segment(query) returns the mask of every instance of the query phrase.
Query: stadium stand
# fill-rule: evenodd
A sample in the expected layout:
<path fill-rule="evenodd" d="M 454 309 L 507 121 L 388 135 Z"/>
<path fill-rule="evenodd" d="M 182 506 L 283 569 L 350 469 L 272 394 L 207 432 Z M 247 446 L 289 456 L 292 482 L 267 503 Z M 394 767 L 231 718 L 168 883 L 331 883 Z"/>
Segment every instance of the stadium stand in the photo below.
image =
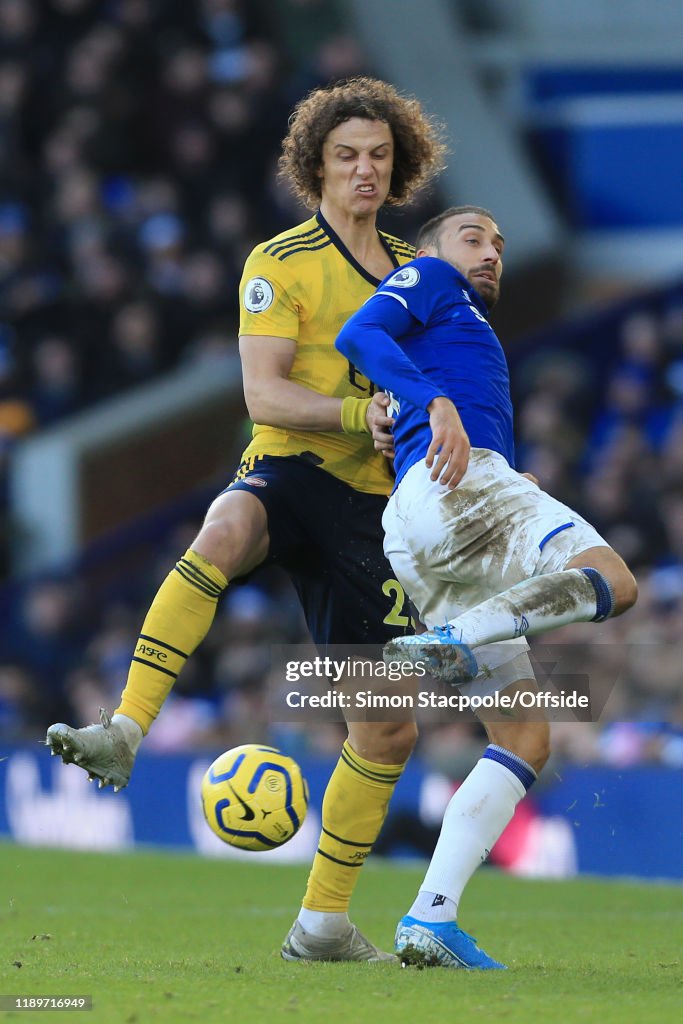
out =
<path fill-rule="evenodd" d="M 0 595 L 0 737 L 35 740 L 57 718 L 85 725 L 119 696 L 139 622 L 155 587 L 193 534 L 202 511 L 220 480 L 206 481 L 185 498 L 100 539 L 58 571 L 10 580 L 8 548 L 21 540 L 7 494 L 7 466 L 19 441 L 180 367 L 235 354 L 235 298 L 242 261 L 254 242 L 291 222 L 294 204 L 273 173 L 290 106 L 311 86 L 368 69 L 335 4 L 298 0 L 182 3 L 178 0 L 122 0 L 105 6 L 91 0 L 16 1 L 0 4 L 0 556 L 5 582 Z M 683 621 L 683 284 L 648 292 L 517 340 L 511 358 L 517 400 L 520 466 L 537 474 L 547 489 L 585 513 L 637 570 L 642 595 L 633 613 L 605 626 L 590 655 L 622 686 L 605 713 L 610 724 L 555 729 L 558 752 L 583 762 L 683 764 L 683 712 L 675 647 Z M 149 739 L 147 749 L 213 748 L 261 738 L 268 725 L 266 648 L 269 642 L 296 642 L 306 635 L 291 588 L 272 572 L 230 593 L 206 644 L 189 664 Z M 295 741 L 323 753 L 337 745 L 333 726 Z M 428 207 L 400 223 L 406 236 Z M 581 626 L 570 637 L 581 642 Z"/>

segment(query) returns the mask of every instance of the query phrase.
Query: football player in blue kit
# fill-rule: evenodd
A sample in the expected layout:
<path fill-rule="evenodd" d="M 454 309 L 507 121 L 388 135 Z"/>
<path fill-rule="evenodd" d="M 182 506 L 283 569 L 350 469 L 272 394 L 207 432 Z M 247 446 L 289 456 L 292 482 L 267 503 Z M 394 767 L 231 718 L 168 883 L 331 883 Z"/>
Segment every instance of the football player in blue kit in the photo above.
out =
<path fill-rule="evenodd" d="M 425 224 L 417 238 L 417 258 L 385 278 L 374 295 L 344 326 L 335 344 L 350 360 L 391 395 L 392 428 L 375 435 L 376 447 L 393 456 L 397 481 L 383 517 L 385 550 L 397 577 L 416 606 L 428 632 L 390 641 L 384 655 L 392 661 L 428 660 L 434 675 L 482 695 L 502 690 L 511 696 L 537 690 L 525 637 L 578 621 L 600 621 L 625 611 L 636 602 L 637 586 L 625 563 L 581 516 L 540 489 L 531 478 L 515 471 L 512 407 L 506 358 L 488 317 L 499 296 L 504 239 L 491 213 L 475 205 L 450 208 Z M 490 744 L 447 806 L 438 843 L 414 904 L 398 924 L 395 947 L 447 966 L 483 969 L 502 968 L 457 926 L 458 903 L 466 883 L 491 849 L 548 758 L 550 741 L 548 721 L 528 721 L 529 714 L 516 710 L 499 720 L 480 713 Z"/>

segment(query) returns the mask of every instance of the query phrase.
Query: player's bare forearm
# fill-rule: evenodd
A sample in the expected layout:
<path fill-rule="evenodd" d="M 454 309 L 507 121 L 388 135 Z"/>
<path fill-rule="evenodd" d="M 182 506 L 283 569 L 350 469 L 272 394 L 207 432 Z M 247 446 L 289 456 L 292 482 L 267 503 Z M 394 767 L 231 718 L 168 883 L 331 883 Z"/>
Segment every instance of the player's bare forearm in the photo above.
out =
<path fill-rule="evenodd" d="M 318 432 L 341 431 L 341 399 L 322 394 L 289 379 L 296 355 L 296 342 L 290 339 L 267 336 L 241 335 L 240 340 L 240 354 L 242 362 L 245 401 L 251 418 L 255 423 L 285 429 Z"/>
<path fill-rule="evenodd" d="M 452 489 L 456 487 L 466 472 L 469 459 L 470 443 L 455 405 L 446 397 L 437 397 L 428 405 L 432 438 L 425 460 L 427 467 L 432 469 L 430 479 Z"/>
<path fill-rule="evenodd" d="M 295 382 L 275 378 L 248 388 L 245 380 L 245 399 L 251 420 L 259 424 L 294 430 L 305 430 L 315 432 L 341 431 L 341 399 L 323 395 Z"/>

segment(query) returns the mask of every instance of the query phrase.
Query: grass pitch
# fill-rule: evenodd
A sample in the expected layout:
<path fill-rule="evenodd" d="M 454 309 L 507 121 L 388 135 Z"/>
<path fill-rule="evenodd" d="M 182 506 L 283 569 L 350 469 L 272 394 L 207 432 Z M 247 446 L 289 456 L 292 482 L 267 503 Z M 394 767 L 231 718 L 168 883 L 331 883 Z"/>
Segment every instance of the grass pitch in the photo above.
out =
<path fill-rule="evenodd" d="M 508 1024 L 650 1024 L 683 1021 L 683 888 L 589 881 L 539 882 L 510 879 L 485 868 L 476 875 L 463 901 L 461 925 L 476 934 L 483 948 L 510 966 L 507 972 L 402 969 L 382 964 L 289 964 L 279 958 L 279 947 L 298 907 L 307 872 L 305 868 L 208 860 L 171 854 L 104 855 L 42 850 L 0 844 L 0 993 L 8 995 L 93 995 L 93 1013 L 62 1011 L 58 1017 L 108 1024 L 202 1021 L 242 1024 L 319 1024 L 425 1024 L 431 1022 L 503 1021 Z M 409 905 L 423 870 L 378 863 L 365 867 L 354 900 L 354 920 L 372 939 L 390 949 L 396 919 Z M 46 1012 L 10 1011 L 0 1015 L 9 1020 L 46 1021 Z"/>

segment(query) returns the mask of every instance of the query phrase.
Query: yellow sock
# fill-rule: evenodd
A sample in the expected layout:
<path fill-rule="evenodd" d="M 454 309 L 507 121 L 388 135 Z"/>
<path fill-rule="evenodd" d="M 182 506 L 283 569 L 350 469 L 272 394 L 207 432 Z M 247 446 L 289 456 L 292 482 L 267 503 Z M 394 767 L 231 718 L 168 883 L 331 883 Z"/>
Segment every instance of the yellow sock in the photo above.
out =
<path fill-rule="evenodd" d="M 156 595 L 145 619 L 133 656 L 126 685 L 116 712 L 124 714 L 135 720 L 146 734 L 159 712 L 179 673 L 186 661 L 206 635 L 213 621 L 218 600 L 228 583 L 223 573 L 204 557 L 189 549 L 166 578 Z"/>
<path fill-rule="evenodd" d="M 306 909 L 325 912 L 346 912 L 361 868 L 376 840 L 385 818 L 393 791 L 405 765 L 388 765 L 371 762 L 359 757 L 346 740 L 339 761 L 326 788 L 322 811 L 322 830 L 318 848 L 309 877 L 303 905 Z"/>

